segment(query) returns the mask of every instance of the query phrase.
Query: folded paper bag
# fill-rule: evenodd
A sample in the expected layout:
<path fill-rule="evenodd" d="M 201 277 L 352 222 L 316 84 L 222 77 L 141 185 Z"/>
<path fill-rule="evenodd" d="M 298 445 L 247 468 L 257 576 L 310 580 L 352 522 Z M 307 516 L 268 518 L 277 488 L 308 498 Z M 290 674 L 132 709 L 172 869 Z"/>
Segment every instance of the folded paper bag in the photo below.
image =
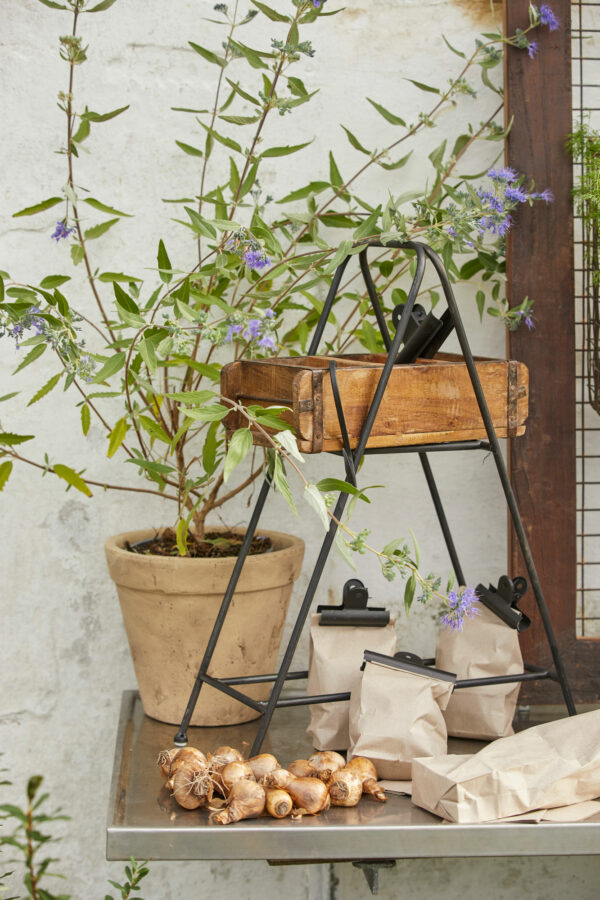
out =
<path fill-rule="evenodd" d="M 412 802 L 450 821 L 461 823 L 476 823 L 517 815 L 533 810 L 558 807 L 593 799 L 600 796 L 600 709 L 534 727 L 512 736 L 496 740 L 473 756 L 454 755 L 414 759 Z"/>
<path fill-rule="evenodd" d="M 365 756 L 373 761 L 380 778 L 392 780 L 407 780 L 411 778 L 411 766 L 413 758 L 427 753 L 433 755 L 447 752 L 447 733 L 442 711 L 446 705 L 453 689 L 455 678 L 454 674 L 365 650 L 365 662 L 360 684 L 352 693 L 350 703 L 350 740 L 349 757 Z"/>
<path fill-rule="evenodd" d="M 491 610 L 482 605 L 475 616 L 466 620 L 461 631 L 445 630 L 440 634 L 436 650 L 436 667 L 456 673 L 459 679 L 467 679 L 523 673 L 523 663 L 517 630 L 504 622 Z M 454 737 L 489 740 L 514 734 L 512 724 L 520 688 L 519 683 L 464 688 L 454 692 L 444 713 L 448 734 Z"/>
<path fill-rule="evenodd" d="M 350 692 L 355 689 L 360 681 L 364 650 L 369 647 L 384 654 L 393 654 L 396 648 L 396 636 L 393 618 L 385 627 L 342 626 L 324 627 L 320 625 L 321 614 L 316 614 L 311 617 L 310 636 L 309 669 L 307 688 L 308 695 Z M 310 722 L 306 732 L 311 736 L 314 747 L 319 750 L 346 750 L 349 746 L 349 700 L 329 703 L 310 705 Z"/>

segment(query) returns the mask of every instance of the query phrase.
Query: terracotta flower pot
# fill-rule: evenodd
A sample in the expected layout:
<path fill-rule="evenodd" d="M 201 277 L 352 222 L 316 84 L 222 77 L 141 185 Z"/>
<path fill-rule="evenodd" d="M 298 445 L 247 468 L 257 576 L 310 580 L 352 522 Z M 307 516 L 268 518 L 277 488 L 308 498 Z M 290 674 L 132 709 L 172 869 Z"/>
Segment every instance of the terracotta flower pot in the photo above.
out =
<path fill-rule="evenodd" d="M 235 562 L 234 558 L 187 559 L 136 554 L 124 549 L 125 541 L 133 543 L 154 537 L 155 531 L 145 530 L 117 535 L 106 542 L 105 550 L 110 576 L 116 584 L 144 711 L 149 717 L 177 725 L 182 718 L 197 671 Z M 304 542 L 291 534 L 260 531 L 271 538 L 273 551 L 247 557 L 208 673 L 218 677 L 263 674 L 274 672 L 293 584 L 299 575 L 304 553 Z M 237 724 L 257 718 L 256 711 L 204 684 L 190 724 L 203 726 Z M 242 688 L 254 699 L 266 699 L 271 685 L 253 685 Z"/>

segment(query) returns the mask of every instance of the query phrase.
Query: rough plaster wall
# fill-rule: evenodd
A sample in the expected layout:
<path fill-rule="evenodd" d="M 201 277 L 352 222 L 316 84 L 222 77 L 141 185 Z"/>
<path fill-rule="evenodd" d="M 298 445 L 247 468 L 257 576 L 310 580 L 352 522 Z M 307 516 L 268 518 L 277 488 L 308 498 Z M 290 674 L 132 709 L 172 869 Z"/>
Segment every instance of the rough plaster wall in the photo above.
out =
<path fill-rule="evenodd" d="M 43 772 L 53 796 L 74 818 L 61 845 L 62 865 L 75 898 L 103 896 L 105 880 L 121 868 L 104 861 L 104 823 L 120 691 L 136 684 L 114 592 L 105 570 L 102 543 L 109 534 L 166 521 L 161 504 L 150 497 L 99 493 L 90 501 L 31 470 L 17 468 L 2 498 L 2 622 L 0 740 L 17 796 L 29 774 Z M 161 235 L 181 266 L 193 257 L 193 249 L 160 200 L 196 191 L 196 162 L 177 151 L 173 138 L 199 143 L 190 120 L 170 111 L 171 106 L 201 106 L 215 72 L 186 46 L 189 39 L 209 44 L 214 36 L 200 19 L 213 5 L 199 0 L 173 0 L 168 4 L 121 0 L 108 13 L 83 18 L 82 32 L 90 44 L 89 61 L 77 73 L 77 95 L 99 112 L 130 103 L 128 114 L 93 131 L 91 156 L 81 155 L 78 179 L 98 198 L 138 215 L 112 231 L 92 249 L 100 269 L 141 271 L 154 265 L 156 244 Z M 282 143 L 317 137 L 300 170 L 294 157 L 266 170 L 263 184 L 285 190 L 303 184 L 325 167 L 328 148 L 332 146 L 344 173 L 360 164 L 335 123 L 340 119 L 370 144 L 383 143 L 383 121 L 359 99 L 366 93 L 411 119 L 423 97 L 401 80 L 405 75 L 442 84 L 456 69 L 455 60 L 444 47 L 439 33 L 467 49 L 480 26 L 487 24 L 487 3 L 455 3 L 437 0 L 348 0 L 345 12 L 311 30 L 317 56 L 301 64 L 307 84 L 322 87 L 309 109 L 277 121 L 268 136 Z M 62 143 L 63 118 L 54 105 L 57 91 L 64 88 L 65 67 L 56 54 L 57 36 L 68 30 L 67 18 L 29 0 L 4 0 L 0 58 L 5 126 L 0 136 L 4 166 L 0 265 L 18 280 L 35 282 L 47 273 L 72 273 L 66 249 L 48 240 L 56 211 L 31 219 L 11 220 L 11 212 L 58 191 L 65 180 L 64 158 L 51 152 Z M 212 897 L 358 897 L 367 894 L 361 875 L 347 866 L 335 867 L 341 883 L 335 888 L 328 866 L 270 869 L 259 863 L 156 863 L 145 895 L 152 900 L 195 897 L 209 890 Z M 469 581 L 494 579 L 505 570 L 505 517 L 490 460 L 452 456 L 434 461 Z M 386 483 L 385 500 L 364 511 L 376 545 L 413 527 L 419 537 L 426 566 L 446 573 L 448 563 L 416 460 L 372 459 L 364 465 L 364 483 Z M 40 437 L 27 448 L 39 459 L 47 449 L 53 460 L 84 467 L 99 480 L 123 481 L 132 474 L 105 458 L 105 435 L 94 425 L 86 442 L 79 435 L 78 416 L 69 398 L 58 393 L 25 412 L 19 399 L 2 405 L 2 425 L 21 431 L 34 430 Z M 384 875 L 386 896 L 402 894 L 408 872 L 412 893 L 427 896 L 443 882 L 445 897 L 469 897 L 469 887 L 502 872 L 504 897 L 519 897 L 533 870 L 521 863 L 455 862 L 450 887 L 446 865 L 416 861 Z M 297 604 L 318 548 L 316 521 L 308 510 L 295 522 L 279 498 L 271 500 L 263 524 L 295 531 L 307 540 L 307 564 L 294 596 Z M 383 177 L 380 169 L 366 184 L 374 202 L 426 178 L 426 153 L 442 139 L 437 137 L 398 175 Z M 505 335 L 491 320 L 481 327 L 467 291 L 462 306 L 478 354 L 502 355 Z M 408 623 L 399 616 L 404 647 L 431 654 L 435 637 L 432 611 L 416 610 Z M 363 558 L 359 572 L 379 601 L 398 607 L 402 586 L 384 582 L 374 561 Z M 19 358 L 10 342 L 2 346 L 0 395 L 14 389 L 9 377 Z M 322 595 L 337 590 L 350 573 L 340 561 L 333 559 L 323 580 Z M 548 879 L 567 885 L 570 874 L 558 864 L 535 862 L 549 898 Z M 21 382 L 24 397 L 32 395 L 42 381 L 30 368 Z M 321 458 L 306 462 L 311 479 L 330 473 Z M 243 523 L 248 513 L 241 502 L 226 515 L 229 524 Z M 80 267 L 69 287 L 87 297 Z M 580 898 L 593 896 L 583 874 Z M 470 100 L 460 101 L 468 115 Z"/>

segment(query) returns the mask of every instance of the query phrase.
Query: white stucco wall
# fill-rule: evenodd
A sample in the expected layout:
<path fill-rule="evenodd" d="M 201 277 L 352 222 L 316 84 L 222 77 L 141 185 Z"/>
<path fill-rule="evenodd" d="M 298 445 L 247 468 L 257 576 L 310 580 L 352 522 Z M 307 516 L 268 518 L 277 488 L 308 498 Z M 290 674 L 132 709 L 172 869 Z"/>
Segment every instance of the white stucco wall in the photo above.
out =
<path fill-rule="evenodd" d="M 44 773 L 48 789 L 73 817 L 59 850 L 73 897 L 103 897 L 106 877 L 115 877 L 121 867 L 104 862 L 105 815 L 120 692 L 136 684 L 113 587 L 104 568 L 103 540 L 112 533 L 165 522 L 161 503 L 143 495 L 101 494 L 89 501 L 50 478 L 18 466 L 2 496 L 0 744 L 14 787 L 2 792 L 17 800 L 30 773 Z M 174 138 L 198 145 L 193 119 L 171 111 L 171 106 L 202 106 L 216 72 L 186 46 L 189 39 L 211 46 L 216 31 L 201 19 L 213 9 L 205 0 L 173 0 L 169 3 L 119 0 L 109 12 L 83 18 L 80 30 L 89 46 L 89 61 L 77 71 L 76 95 L 100 112 L 130 103 L 127 114 L 94 129 L 89 145 L 93 155 L 80 157 L 78 179 L 96 197 L 138 216 L 125 221 L 92 248 L 97 266 L 114 271 L 139 271 L 154 265 L 157 240 L 162 236 L 180 265 L 193 258 L 193 246 L 160 199 L 196 193 L 197 162 L 176 149 Z M 310 105 L 272 125 L 268 137 L 291 143 L 315 137 L 310 153 L 275 162 L 263 177 L 264 186 L 294 189 L 326 169 L 327 151 L 333 147 L 342 172 L 358 168 L 360 157 L 347 142 L 336 122 L 341 121 L 371 145 L 382 144 L 388 126 L 361 98 L 366 94 L 413 120 L 424 97 L 404 77 L 444 84 L 456 70 L 456 59 L 445 48 L 440 33 L 465 50 L 488 23 L 488 1 L 405 0 L 347 0 L 345 12 L 310 29 L 317 56 L 302 63 L 301 78 L 321 91 Z M 2 189 L 0 264 L 15 280 L 35 282 L 48 273 L 74 274 L 69 287 L 86 297 L 82 266 L 73 273 L 66 247 L 50 241 L 55 210 L 34 218 L 11 219 L 12 212 L 59 191 L 65 180 L 65 159 L 51 152 L 62 144 L 64 120 L 54 101 L 64 87 L 66 67 L 57 56 L 57 38 L 70 29 L 70 19 L 31 0 L 3 0 L 0 65 L 4 113 L 1 133 Z M 336 866 L 337 888 L 327 866 L 271 869 L 259 862 L 250 865 L 231 863 L 155 864 L 144 895 L 150 900 L 197 897 L 294 898 L 357 897 L 367 895 L 361 874 L 347 866 Z M 494 580 L 505 571 L 505 514 L 490 458 L 449 456 L 433 459 L 469 582 Z M 478 897 L 482 880 L 494 879 L 498 900 L 522 895 L 559 898 L 572 875 L 558 862 L 453 862 L 450 883 L 445 865 L 425 862 L 401 864 L 395 873 L 383 874 L 382 896 L 399 896 L 410 886 L 411 894 L 429 896 L 441 890 L 448 899 Z M 46 449 L 54 460 L 85 468 L 92 478 L 123 481 L 132 474 L 106 457 L 105 436 L 95 425 L 86 442 L 79 434 L 79 415 L 69 394 L 56 393 L 28 410 L 22 403 L 43 381 L 32 367 L 20 381 L 21 397 L 1 405 L 0 422 L 5 429 L 38 434 L 26 449 L 39 460 Z M 366 483 L 386 483 L 385 500 L 368 508 L 360 525 L 370 527 L 376 545 L 414 529 L 420 540 L 425 568 L 447 573 L 449 565 L 417 460 L 402 457 L 367 460 L 362 473 Z M 364 184 L 373 203 L 426 178 L 426 155 L 442 138 L 428 132 L 409 166 L 397 173 L 374 172 Z M 306 566 L 294 596 L 298 603 L 318 548 L 318 525 L 307 508 L 295 522 L 278 496 L 270 501 L 263 524 L 300 534 L 307 542 Z M 482 355 L 503 355 L 504 332 L 491 318 L 481 326 L 471 296 L 462 291 L 462 306 L 475 350 Z M 434 612 L 423 608 L 398 624 L 404 648 L 431 654 L 435 638 Z M 384 582 L 373 559 L 363 557 L 358 573 L 377 600 L 401 609 L 402 585 Z M 9 376 L 20 357 L 8 339 L 0 347 L 0 396 L 16 388 Z M 331 559 L 320 594 L 336 591 L 351 573 L 339 559 Z M 473 102 L 463 97 L 458 110 L 478 123 L 493 108 L 486 98 L 473 115 Z M 579 864 L 580 898 L 592 897 L 592 864 Z M 333 473 L 319 456 L 306 462 L 312 480 Z M 242 502 L 227 512 L 227 523 L 242 524 L 248 514 Z M 272 29 L 251 25 L 266 44 Z M 530 889 L 533 879 L 545 888 L 538 894 Z"/>

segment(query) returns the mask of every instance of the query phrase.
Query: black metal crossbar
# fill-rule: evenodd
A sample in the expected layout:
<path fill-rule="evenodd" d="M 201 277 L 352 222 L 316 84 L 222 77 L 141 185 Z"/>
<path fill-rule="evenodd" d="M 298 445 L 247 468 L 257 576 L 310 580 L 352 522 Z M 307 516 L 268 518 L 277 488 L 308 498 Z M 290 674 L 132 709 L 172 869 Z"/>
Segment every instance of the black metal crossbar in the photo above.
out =
<path fill-rule="evenodd" d="M 331 380 L 344 446 L 337 454 L 343 456 L 347 480 L 354 485 L 360 462 L 365 454 L 418 452 L 448 552 L 458 583 L 466 583 L 427 454 L 431 452 L 467 450 L 483 450 L 492 453 L 511 518 L 523 556 L 554 663 L 554 672 L 526 664 L 524 673 L 456 681 L 456 689 L 550 678 L 559 682 L 569 716 L 576 711 L 549 614 L 499 443 L 449 278 L 441 260 L 429 246 L 416 241 L 383 243 L 373 240 L 359 254 L 359 262 L 369 297 L 386 350 L 387 356 L 355 449 L 350 449 L 335 373 L 335 365 L 330 366 Z M 407 348 L 411 342 L 419 356 L 431 359 L 453 329 L 456 333 L 486 431 L 487 440 L 464 441 L 383 448 L 368 448 L 367 443 L 393 368 L 399 358 L 406 363 Z M 325 535 L 277 674 L 220 678 L 207 674 L 235 590 L 271 486 L 271 477 L 267 473 L 255 504 L 242 545 L 201 662 L 180 727 L 174 739 L 175 746 L 187 745 L 187 731 L 203 682 L 223 692 L 261 713 L 261 719 L 251 753 L 259 752 L 276 708 L 348 700 L 349 693 L 280 698 L 285 681 L 304 679 L 308 672 L 290 672 L 290 667 L 338 528 L 333 518 Z M 390 334 L 369 269 L 367 258 L 369 247 L 382 247 L 414 251 L 416 259 L 415 272 L 406 302 L 394 309 L 393 318 L 396 328 L 393 339 Z M 447 305 L 446 311 L 437 325 L 425 318 L 424 339 L 416 338 L 414 328 L 400 355 L 428 261 L 432 264 L 439 278 Z M 348 261 L 349 255 L 337 268 L 310 344 L 308 355 L 317 354 Z M 273 683 L 268 700 L 261 701 L 248 697 L 233 686 Z M 341 490 L 333 510 L 334 519 L 340 520 L 349 496 Z"/>

